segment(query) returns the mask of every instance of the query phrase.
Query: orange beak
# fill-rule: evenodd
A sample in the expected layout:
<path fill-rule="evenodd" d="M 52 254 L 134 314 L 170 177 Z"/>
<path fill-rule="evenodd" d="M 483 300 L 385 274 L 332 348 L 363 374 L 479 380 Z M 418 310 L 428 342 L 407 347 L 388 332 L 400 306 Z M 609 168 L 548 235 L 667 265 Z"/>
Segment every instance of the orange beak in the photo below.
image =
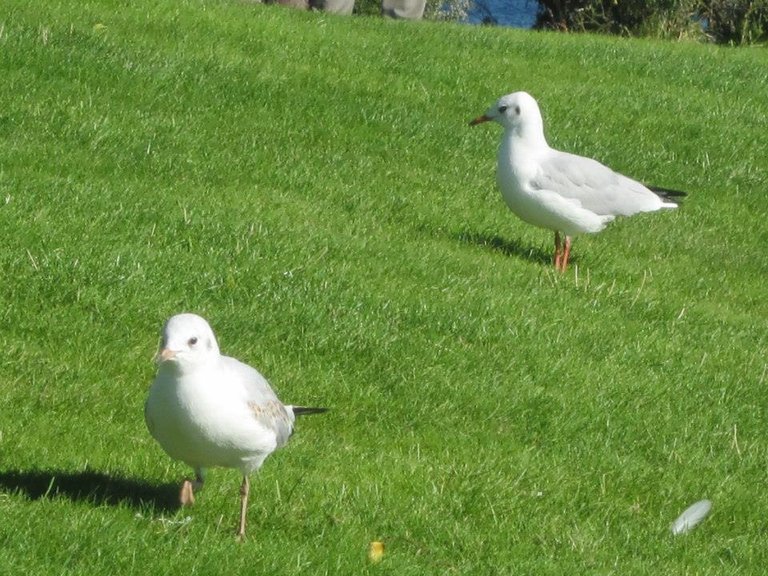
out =
<path fill-rule="evenodd" d="M 176 357 L 177 352 L 167 348 L 164 348 L 158 352 L 154 360 L 158 363 L 162 363 L 172 359 Z"/>
<path fill-rule="evenodd" d="M 493 120 L 492 119 L 486 115 L 482 115 L 472 120 L 469 125 L 472 126 L 489 121 Z"/>

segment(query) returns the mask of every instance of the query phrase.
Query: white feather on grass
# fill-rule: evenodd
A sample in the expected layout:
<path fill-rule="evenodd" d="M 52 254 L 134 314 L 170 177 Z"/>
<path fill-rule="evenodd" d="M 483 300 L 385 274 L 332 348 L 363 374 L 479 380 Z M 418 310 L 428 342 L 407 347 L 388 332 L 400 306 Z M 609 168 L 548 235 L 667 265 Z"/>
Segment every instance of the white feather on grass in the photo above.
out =
<path fill-rule="evenodd" d="M 697 502 L 687 508 L 674 522 L 671 526 L 672 535 L 677 535 L 687 533 L 702 521 L 710 512 L 712 505 L 711 501 L 706 499 Z"/>

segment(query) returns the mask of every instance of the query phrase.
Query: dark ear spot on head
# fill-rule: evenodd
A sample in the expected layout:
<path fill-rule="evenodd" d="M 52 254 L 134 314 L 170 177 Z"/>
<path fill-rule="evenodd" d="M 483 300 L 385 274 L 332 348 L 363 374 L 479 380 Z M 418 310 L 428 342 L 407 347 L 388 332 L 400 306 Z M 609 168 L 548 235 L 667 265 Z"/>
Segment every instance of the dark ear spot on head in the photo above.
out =
<path fill-rule="evenodd" d="M 210 339 L 206 339 L 207 346 L 208 350 L 211 350 L 213 347 L 213 343 L 211 339 L 209 338 Z"/>
<path fill-rule="evenodd" d="M 521 111 L 519 106 L 515 106 L 515 113 L 519 116 Z"/>

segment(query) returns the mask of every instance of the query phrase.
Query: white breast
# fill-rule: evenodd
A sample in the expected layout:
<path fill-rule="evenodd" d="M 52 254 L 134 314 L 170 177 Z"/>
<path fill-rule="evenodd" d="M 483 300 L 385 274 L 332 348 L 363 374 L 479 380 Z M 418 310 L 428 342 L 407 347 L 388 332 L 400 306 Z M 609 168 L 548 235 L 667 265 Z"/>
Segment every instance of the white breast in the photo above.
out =
<path fill-rule="evenodd" d="M 151 434 L 171 457 L 182 461 L 193 467 L 225 466 L 248 471 L 257 468 L 276 447 L 276 434 L 258 421 L 249 407 L 245 391 L 242 387 L 229 385 L 219 372 L 214 379 L 210 371 L 197 370 L 194 376 L 179 377 L 171 372 L 161 370 L 151 387 L 146 406 L 146 418 Z"/>

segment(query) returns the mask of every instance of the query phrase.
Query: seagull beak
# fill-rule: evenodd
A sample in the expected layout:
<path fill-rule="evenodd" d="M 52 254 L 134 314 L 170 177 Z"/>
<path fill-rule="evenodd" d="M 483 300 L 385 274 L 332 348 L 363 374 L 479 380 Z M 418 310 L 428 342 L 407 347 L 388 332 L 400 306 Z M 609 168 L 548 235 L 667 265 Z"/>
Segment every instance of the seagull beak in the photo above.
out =
<path fill-rule="evenodd" d="M 175 358 L 177 354 L 177 352 L 168 348 L 164 348 L 158 352 L 154 360 L 159 364 Z"/>
<path fill-rule="evenodd" d="M 474 126 L 491 120 L 493 119 L 484 114 L 472 120 L 469 125 Z"/>

